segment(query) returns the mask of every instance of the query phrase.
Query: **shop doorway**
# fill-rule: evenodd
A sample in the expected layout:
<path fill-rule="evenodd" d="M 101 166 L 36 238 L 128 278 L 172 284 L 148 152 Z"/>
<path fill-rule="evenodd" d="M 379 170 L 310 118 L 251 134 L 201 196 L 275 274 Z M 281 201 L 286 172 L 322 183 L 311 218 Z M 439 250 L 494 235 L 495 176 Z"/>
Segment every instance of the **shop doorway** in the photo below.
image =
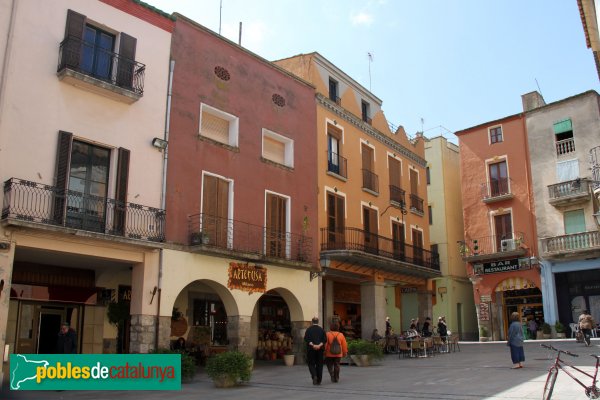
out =
<path fill-rule="evenodd" d="M 281 359 L 286 352 L 292 350 L 292 325 L 289 308 L 286 302 L 281 295 L 274 291 L 268 291 L 258 300 L 258 336 L 257 359 L 270 360 Z M 298 340 L 303 340 L 299 337 Z"/>
<path fill-rule="evenodd" d="M 503 291 L 504 337 L 507 337 L 508 327 L 510 324 L 510 317 L 513 312 L 517 312 L 520 316 L 521 322 L 525 327 L 524 332 L 527 332 L 527 322 L 532 319 L 536 322 L 538 329 L 540 329 L 544 319 L 541 291 L 537 288 L 528 288 L 530 289 L 513 290 Z M 526 339 L 534 339 L 532 338 L 526 337 Z"/>
<path fill-rule="evenodd" d="M 43 303 L 20 301 L 18 304 L 18 322 L 16 328 L 16 338 L 15 353 L 34 354 L 52 354 L 56 352 L 57 335 L 63 322 L 69 322 L 71 326 L 77 333 L 78 339 L 80 339 L 81 306 L 77 305 L 70 305 L 47 303 Z"/>

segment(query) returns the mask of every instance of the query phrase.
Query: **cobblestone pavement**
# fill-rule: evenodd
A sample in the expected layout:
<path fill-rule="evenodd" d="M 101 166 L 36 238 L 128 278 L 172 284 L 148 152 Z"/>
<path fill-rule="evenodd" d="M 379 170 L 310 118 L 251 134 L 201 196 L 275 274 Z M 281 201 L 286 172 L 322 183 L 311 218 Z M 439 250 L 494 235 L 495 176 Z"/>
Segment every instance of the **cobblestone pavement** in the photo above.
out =
<path fill-rule="evenodd" d="M 386 355 L 382 361 L 371 367 L 342 366 L 340 383 L 331 383 L 325 367 L 323 383 L 319 386 L 313 386 L 306 365 L 285 367 L 282 361 L 270 363 L 257 362 L 250 382 L 232 389 L 216 389 L 208 377 L 200 370 L 192 383 L 183 385 L 181 391 L 148 391 L 144 392 L 110 391 L 16 392 L 3 389 L 0 395 L 0 399 L 75 399 L 79 400 L 96 399 L 166 399 L 258 399 L 262 400 L 339 398 L 344 400 L 363 399 L 448 399 L 452 400 L 509 399 L 541 399 L 548 368 L 554 355 L 539 346 L 543 342 L 551 342 L 554 346 L 580 354 L 578 358 L 566 357 L 586 370 L 593 371 L 596 360 L 587 354 L 600 354 L 600 339 L 593 339 L 591 348 L 577 343 L 572 339 L 545 341 L 527 341 L 525 345 L 526 362 L 523 369 L 512 370 L 509 352 L 505 342 L 492 342 L 486 343 L 462 342 L 458 351 L 427 358 L 400 358 L 396 355 Z M 582 388 L 560 371 L 553 396 L 557 400 L 571 400 L 586 399 Z M 592 380 L 585 377 L 586 383 Z"/>

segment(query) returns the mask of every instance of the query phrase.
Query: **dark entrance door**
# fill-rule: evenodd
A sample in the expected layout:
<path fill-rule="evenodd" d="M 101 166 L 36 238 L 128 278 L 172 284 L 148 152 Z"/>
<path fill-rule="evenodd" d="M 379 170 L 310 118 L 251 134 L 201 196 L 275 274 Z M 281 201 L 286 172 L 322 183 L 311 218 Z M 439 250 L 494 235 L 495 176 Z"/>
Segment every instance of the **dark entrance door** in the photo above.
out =
<path fill-rule="evenodd" d="M 57 336 L 60 329 L 63 317 L 61 312 L 44 312 L 40 312 L 38 344 L 38 354 L 51 354 L 56 353 Z"/>

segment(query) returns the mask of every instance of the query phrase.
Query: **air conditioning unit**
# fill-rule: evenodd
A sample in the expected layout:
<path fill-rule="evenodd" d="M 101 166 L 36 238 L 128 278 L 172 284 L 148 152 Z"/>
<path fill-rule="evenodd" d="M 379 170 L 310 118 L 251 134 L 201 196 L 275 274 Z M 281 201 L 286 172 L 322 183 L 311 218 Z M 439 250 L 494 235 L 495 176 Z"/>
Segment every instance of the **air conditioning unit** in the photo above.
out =
<path fill-rule="evenodd" d="M 505 239 L 501 240 L 501 247 L 500 251 L 512 251 L 516 250 L 516 243 L 514 239 Z"/>

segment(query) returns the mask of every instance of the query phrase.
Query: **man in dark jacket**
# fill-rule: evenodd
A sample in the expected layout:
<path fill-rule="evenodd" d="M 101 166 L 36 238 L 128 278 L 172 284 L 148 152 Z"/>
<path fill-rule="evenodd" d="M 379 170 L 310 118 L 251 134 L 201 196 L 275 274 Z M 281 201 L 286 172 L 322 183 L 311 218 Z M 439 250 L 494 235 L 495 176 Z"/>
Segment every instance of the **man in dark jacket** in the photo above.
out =
<path fill-rule="evenodd" d="M 306 331 L 304 337 L 304 341 L 307 347 L 307 361 L 314 386 L 321 384 L 323 367 L 323 357 L 325 344 L 327 340 L 325 331 L 319 325 L 319 319 L 315 316 L 312 320 L 312 325 Z"/>
<path fill-rule="evenodd" d="M 77 353 L 77 336 L 75 331 L 70 328 L 70 323 L 66 322 L 62 324 L 62 325 L 60 330 L 58 334 L 57 340 L 56 353 L 61 354 L 73 354 Z"/>

